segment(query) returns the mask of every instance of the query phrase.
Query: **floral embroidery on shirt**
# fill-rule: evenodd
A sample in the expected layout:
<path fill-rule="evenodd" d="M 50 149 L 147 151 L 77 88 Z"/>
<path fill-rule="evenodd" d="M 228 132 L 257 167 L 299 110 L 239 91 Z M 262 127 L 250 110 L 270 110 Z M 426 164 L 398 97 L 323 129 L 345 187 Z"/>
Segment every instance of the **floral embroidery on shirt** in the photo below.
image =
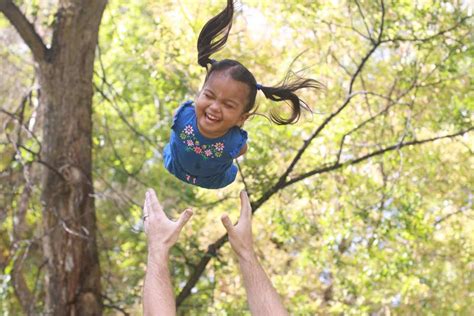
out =
<path fill-rule="evenodd" d="M 211 145 L 200 145 L 200 143 L 195 136 L 193 127 L 190 125 L 186 125 L 182 132 L 180 134 L 180 138 L 182 142 L 186 147 L 185 150 L 189 152 L 192 151 L 196 154 L 201 156 L 205 160 L 212 158 L 221 157 L 223 153 L 224 147 L 225 147 L 223 142 L 218 142 Z"/>
<path fill-rule="evenodd" d="M 184 130 L 184 133 L 188 135 L 193 135 L 194 133 L 192 132 L 194 132 L 192 127 L 191 125 L 187 125 Z"/>
<path fill-rule="evenodd" d="M 195 184 L 197 179 L 197 178 L 190 175 L 186 174 L 186 180 L 191 183 Z"/>

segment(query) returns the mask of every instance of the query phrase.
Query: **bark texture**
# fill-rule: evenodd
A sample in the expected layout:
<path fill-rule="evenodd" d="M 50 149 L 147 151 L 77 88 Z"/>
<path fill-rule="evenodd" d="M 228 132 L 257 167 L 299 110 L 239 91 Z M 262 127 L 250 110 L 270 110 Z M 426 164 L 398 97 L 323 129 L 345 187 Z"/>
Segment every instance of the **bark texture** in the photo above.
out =
<path fill-rule="evenodd" d="M 53 32 L 53 39 L 49 48 L 45 45 L 33 26 L 12 1 L 0 0 L 0 10 L 9 20 L 29 47 L 36 62 L 41 94 L 40 103 L 43 108 L 43 121 L 41 159 L 45 162 L 40 184 L 42 191 L 43 238 L 42 243 L 46 266 L 45 276 L 46 296 L 44 313 L 50 315 L 102 315 L 102 309 L 99 261 L 96 240 L 96 220 L 93 195 L 92 166 L 92 104 L 93 88 L 92 84 L 95 49 L 97 45 L 99 26 L 107 0 L 59 0 Z"/>

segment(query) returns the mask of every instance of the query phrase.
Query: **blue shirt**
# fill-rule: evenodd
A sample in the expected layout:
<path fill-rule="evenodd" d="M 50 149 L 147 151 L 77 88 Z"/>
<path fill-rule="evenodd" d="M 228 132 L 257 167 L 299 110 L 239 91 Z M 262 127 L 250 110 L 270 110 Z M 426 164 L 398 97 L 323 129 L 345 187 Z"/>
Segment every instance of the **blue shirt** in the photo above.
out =
<path fill-rule="evenodd" d="M 190 184 L 210 189 L 216 189 L 224 187 L 232 183 L 235 179 L 237 172 L 237 167 L 233 164 L 233 160 L 237 157 L 247 140 L 247 132 L 236 126 L 232 128 L 224 135 L 220 137 L 211 139 L 203 136 L 198 130 L 195 109 L 192 101 L 187 101 L 180 106 L 175 115 L 172 127 L 170 142 L 165 146 L 163 154 L 164 164 L 167 170 L 181 180 Z"/>

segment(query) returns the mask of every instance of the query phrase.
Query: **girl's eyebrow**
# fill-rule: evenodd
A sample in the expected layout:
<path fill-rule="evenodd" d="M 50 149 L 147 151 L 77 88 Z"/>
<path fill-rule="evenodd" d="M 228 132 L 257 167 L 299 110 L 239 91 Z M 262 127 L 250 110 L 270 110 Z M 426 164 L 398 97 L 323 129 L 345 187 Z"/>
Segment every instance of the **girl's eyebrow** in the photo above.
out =
<path fill-rule="evenodd" d="M 224 102 L 227 103 L 231 104 L 235 106 L 238 106 L 239 104 L 240 103 L 233 99 L 224 99 Z M 210 88 L 206 87 L 205 89 L 204 87 L 204 92 L 208 92 L 212 94 L 213 95 L 215 95 L 213 91 Z"/>
<path fill-rule="evenodd" d="M 225 99 L 224 102 L 235 106 L 238 106 L 239 104 L 238 102 L 232 99 Z"/>
<path fill-rule="evenodd" d="M 214 95 L 214 92 L 208 88 L 205 88 L 204 90 L 205 92 L 209 92 Z"/>

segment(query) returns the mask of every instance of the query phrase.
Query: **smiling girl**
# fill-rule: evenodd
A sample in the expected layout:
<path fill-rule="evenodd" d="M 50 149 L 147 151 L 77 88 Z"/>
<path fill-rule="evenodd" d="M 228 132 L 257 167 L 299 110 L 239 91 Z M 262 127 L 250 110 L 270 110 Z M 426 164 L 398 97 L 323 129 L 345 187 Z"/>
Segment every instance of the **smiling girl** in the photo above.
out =
<path fill-rule="evenodd" d="M 319 89 L 322 85 L 316 80 L 299 78 L 291 82 L 287 82 L 275 87 L 269 87 L 258 84 L 252 73 L 239 62 L 231 59 L 224 59 L 220 61 L 212 60 L 210 56 L 221 49 L 226 42 L 231 28 L 234 9 L 232 0 L 228 0 L 226 8 L 220 13 L 209 21 L 202 29 L 198 39 L 198 63 L 208 71 L 202 88 L 194 101 L 185 101 L 175 113 L 170 140 L 164 150 L 164 163 L 167 170 L 181 180 L 191 184 L 210 189 L 216 189 L 224 187 L 232 183 L 235 179 L 237 172 L 237 168 L 233 163 L 234 159 L 244 154 L 247 150 L 247 133 L 241 128 L 254 109 L 257 91 L 261 90 L 266 98 L 277 102 L 282 101 L 291 106 L 291 115 L 287 118 L 282 117 L 276 111 L 271 111 L 270 117 L 273 122 L 279 125 L 293 124 L 299 119 L 302 108 L 311 110 L 294 92 L 303 88 Z"/>

